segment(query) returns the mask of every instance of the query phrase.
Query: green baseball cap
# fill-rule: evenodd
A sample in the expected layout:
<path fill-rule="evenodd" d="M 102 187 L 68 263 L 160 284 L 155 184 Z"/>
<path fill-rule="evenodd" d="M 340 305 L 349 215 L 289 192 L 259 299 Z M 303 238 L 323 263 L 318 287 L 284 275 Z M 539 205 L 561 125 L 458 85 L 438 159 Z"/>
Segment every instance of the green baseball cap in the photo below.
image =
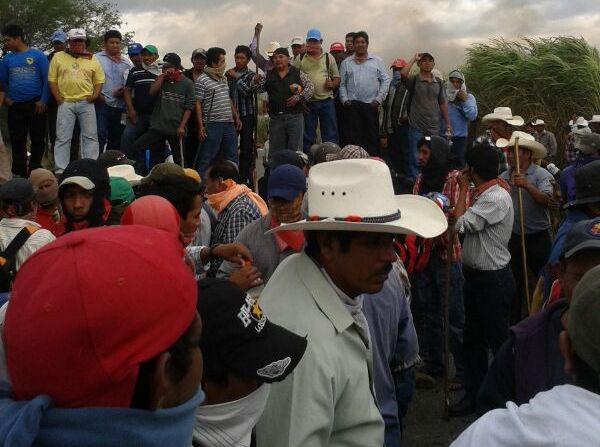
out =
<path fill-rule="evenodd" d="M 157 47 L 151 44 L 144 46 L 143 50 L 141 51 L 146 51 L 152 54 L 156 54 L 157 55 L 159 54 L 158 51 Z"/>
<path fill-rule="evenodd" d="M 130 204 L 135 200 L 135 196 L 133 190 L 131 186 L 127 180 L 121 177 L 110 177 L 110 190 L 111 188 L 110 200 L 113 205 Z"/>

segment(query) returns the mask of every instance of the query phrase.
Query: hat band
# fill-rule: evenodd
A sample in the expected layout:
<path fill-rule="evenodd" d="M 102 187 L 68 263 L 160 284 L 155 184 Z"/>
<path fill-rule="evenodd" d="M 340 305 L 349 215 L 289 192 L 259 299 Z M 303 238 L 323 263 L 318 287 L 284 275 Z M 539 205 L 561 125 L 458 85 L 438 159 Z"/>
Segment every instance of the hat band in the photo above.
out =
<path fill-rule="evenodd" d="M 376 224 L 392 222 L 401 219 L 401 214 L 400 210 L 395 211 L 397 212 L 391 214 L 380 216 L 368 217 L 364 217 L 353 215 L 349 215 L 345 217 L 332 217 L 336 221 L 344 222 L 363 223 L 371 223 Z M 320 221 L 328 219 L 328 217 L 322 217 L 313 215 L 308 217 L 307 221 Z"/>

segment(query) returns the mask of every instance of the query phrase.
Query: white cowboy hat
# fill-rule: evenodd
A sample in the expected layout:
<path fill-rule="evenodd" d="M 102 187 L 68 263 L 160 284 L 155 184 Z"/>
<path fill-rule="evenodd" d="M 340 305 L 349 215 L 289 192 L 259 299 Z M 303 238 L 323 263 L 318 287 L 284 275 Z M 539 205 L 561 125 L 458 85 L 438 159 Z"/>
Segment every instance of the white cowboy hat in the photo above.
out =
<path fill-rule="evenodd" d="M 545 122 L 544 121 L 540 119 L 536 119 L 535 121 L 530 124 L 533 126 L 545 126 Z"/>
<path fill-rule="evenodd" d="M 517 136 L 519 139 L 519 148 L 530 150 L 532 153 L 532 159 L 542 159 L 548 154 L 545 146 L 535 140 L 533 136 L 527 133 L 520 131 L 516 131 L 512 133 L 510 140 L 501 138 L 496 141 L 496 146 L 500 148 L 511 147 L 515 146 Z"/>
<path fill-rule="evenodd" d="M 590 123 L 600 123 L 600 115 L 593 115 L 591 119 L 587 122 Z"/>
<path fill-rule="evenodd" d="M 589 123 L 588 122 L 584 117 L 581 116 L 577 118 L 574 124 L 576 126 L 588 126 Z"/>
<path fill-rule="evenodd" d="M 281 47 L 281 45 L 279 42 L 275 41 L 270 41 L 265 51 L 265 55 L 266 53 L 267 57 L 271 57 L 273 55 L 274 51 Z"/>
<path fill-rule="evenodd" d="M 417 195 L 405 195 L 395 196 L 389 169 L 382 161 L 370 159 L 349 159 L 318 164 L 312 168 L 308 180 L 308 218 L 295 223 L 283 224 L 269 232 L 297 230 L 355 231 L 400 234 L 415 234 L 427 238 L 433 238 L 443 233 L 447 228 L 447 221 L 441 208 L 431 200 Z"/>
<path fill-rule="evenodd" d="M 507 107 L 496 107 L 492 113 L 488 114 L 483 117 L 482 122 L 483 123 L 496 120 L 500 120 L 517 127 L 522 126 L 524 122 L 523 118 L 519 116 L 513 116 L 511 108 Z"/>
<path fill-rule="evenodd" d="M 138 185 L 143 177 L 135 173 L 134 167 L 131 165 L 117 165 L 108 168 L 108 173 L 110 177 L 119 177 L 123 178 L 129 182 L 132 187 Z"/>

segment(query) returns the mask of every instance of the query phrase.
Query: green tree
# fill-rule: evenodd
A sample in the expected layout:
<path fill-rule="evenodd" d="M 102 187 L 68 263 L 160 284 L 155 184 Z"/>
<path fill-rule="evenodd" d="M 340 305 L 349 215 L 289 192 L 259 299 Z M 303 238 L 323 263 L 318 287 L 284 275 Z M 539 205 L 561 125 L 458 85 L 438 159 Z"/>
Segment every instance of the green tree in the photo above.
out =
<path fill-rule="evenodd" d="M 0 25 L 15 23 L 23 27 L 26 41 L 30 45 L 46 51 L 51 47 L 50 36 L 55 30 L 60 29 L 68 30 L 74 28 L 84 28 L 91 41 L 91 50 L 96 51 L 100 47 L 103 33 L 110 29 L 121 29 L 126 25 L 123 21 L 120 13 L 114 4 L 101 0 L 0 0 Z M 123 36 L 126 43 L 132 40 L 133 32 L 124 32 Z"/>
<path fill-rule="evenodd" d="M 487 43 L 473 45 L 465 51 L 467 55 L 464 71 L 469 88 L 477 98 L 481 116 L 500 106 L 510 106 L 514 114 L 523 116 L 528 121 L 538 118 L 543 119 L 555 133 L 559 141 L 563 139 L 563 128 L 573 115 L 589 117 L 600 110 L 600 56 L 598 50 L 590 45 L 582 38 L 562 36 L 557 37 L 509 41 L 502 39 L 494 39 Z"/>

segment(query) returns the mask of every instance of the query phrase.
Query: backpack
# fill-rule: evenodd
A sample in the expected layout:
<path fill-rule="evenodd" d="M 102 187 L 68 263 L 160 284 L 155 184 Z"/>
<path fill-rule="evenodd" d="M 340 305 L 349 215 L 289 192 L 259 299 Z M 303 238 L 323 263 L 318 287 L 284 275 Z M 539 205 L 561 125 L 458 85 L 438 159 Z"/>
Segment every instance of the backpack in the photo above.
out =
<path fill-rule="evenodd" d="M 14 277 L 16 273 L 16 255 L 29 238 L 37 229 L 37 228 L 28 225 L 21 229 L 4 250 L 0 252 L 0 292 L 9 292 L 11 288 Z"/>

